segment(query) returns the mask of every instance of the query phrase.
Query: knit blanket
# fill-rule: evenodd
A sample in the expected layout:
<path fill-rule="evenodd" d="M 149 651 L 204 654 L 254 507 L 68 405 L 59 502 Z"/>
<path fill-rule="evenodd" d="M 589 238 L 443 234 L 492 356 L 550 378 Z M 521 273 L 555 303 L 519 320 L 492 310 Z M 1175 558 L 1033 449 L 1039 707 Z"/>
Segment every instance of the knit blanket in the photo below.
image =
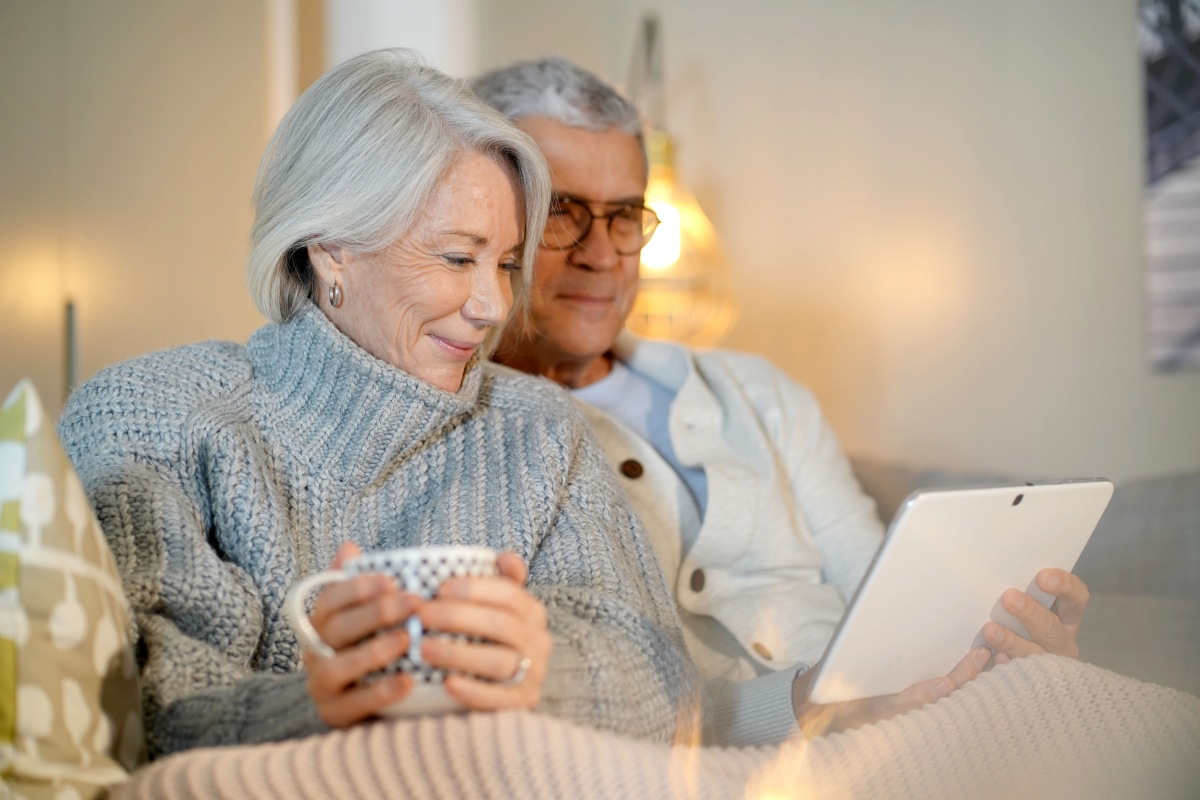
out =
<path fill-rule="evenodd" d="M 203 749 L 175 755 L 143 768 L 113 792 L 113 798 L 405 798 L 774 798 L 797 797 L 846 798 L 1064 798 L 1200 798 L 1200 697 L 1132 680 L 1080 662 L 1054 656 L 1028 657 L 996 668 L 940 702 L 888 721 L 814 740 L 796 739 L 777 747 L 740 750 L 652 744 L 526 712 L 460 715 L 383 721 L 285 743 Z"/>

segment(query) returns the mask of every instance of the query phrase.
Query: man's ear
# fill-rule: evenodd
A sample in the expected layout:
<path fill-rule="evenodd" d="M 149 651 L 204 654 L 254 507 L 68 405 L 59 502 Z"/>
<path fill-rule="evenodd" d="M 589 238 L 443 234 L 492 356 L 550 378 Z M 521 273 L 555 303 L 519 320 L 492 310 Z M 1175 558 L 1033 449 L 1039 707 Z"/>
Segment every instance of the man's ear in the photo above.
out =
<path fill-rule="evenodd" d="M 307 249 L 308 258 L 321 285 L 330 286 L 334 284 L 335 279 L 340 279 L 344 268 L 345 252 L 344 247 L 331 243 L 324 244 L 308 244 Z"/>

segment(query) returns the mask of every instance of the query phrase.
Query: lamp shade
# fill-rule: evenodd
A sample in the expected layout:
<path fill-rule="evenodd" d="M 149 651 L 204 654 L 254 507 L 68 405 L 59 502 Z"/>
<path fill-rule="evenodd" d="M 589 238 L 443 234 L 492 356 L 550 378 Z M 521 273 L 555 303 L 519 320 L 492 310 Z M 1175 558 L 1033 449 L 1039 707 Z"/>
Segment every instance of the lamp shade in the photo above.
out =
<path fill-rule="evenodd" d="M 677 181 L 674 164 L 673 143 L 668 135 L 659 130 L 652 130 L 646 137 L 650 169 L 645 203 L 659 216 L 660 224 L 641 254 L 639 291 L 626 326 L 634 333 L 647 338 L 676 341 L 697 347 L 710 347 L 718 344 L 736 319 L 736 307 L 732 299 L 728 265 L 712 224 L 693 195 Z"/>

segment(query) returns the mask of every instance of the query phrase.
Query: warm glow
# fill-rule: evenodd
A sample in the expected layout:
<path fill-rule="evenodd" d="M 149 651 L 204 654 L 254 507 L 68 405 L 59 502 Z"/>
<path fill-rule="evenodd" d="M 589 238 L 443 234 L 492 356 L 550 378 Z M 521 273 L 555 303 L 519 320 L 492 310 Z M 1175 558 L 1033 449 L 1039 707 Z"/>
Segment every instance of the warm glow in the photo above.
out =
<path fill-rule="evenodd" d="M 681 248 L 681 214 L 667 196 L 661 195 L 657 198 L 647 197 L 647 206 L 659 216 L 660 223 L 651 240 L 641 252 L 641 266 L 647 271 L 653 273 L 669 269 L 679 260 Z"/>
<path fill-rule="evenodd" d="M 660 223 L 641 255 L 641 286 L 627 325 L 631 331 L 646 338 L 676 341 L 699 347 L 715 346 L 731 326 L 736 314 L 729 286 L 729 270 L 712 225 L 696 199 L 676 182 L 670 161 L 654 159 L 654 146 L 645 203 L 659 216 Z"/>

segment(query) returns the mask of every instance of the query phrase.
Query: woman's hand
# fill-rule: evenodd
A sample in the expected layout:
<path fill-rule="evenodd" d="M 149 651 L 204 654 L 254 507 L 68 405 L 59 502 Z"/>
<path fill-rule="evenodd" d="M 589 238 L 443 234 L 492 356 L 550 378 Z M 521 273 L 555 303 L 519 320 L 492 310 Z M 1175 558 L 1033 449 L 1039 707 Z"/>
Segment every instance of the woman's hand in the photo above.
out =
<path fill-rule="evenodd" d="M 499 578 L 455 578 L 443 582 L 435 599 L 422 604 L 418 613 L 426 629 L 486 639 L 479 643 L 455 642 L 433 636 L 423 637 L 422 658 L 431 666 L 460 672 L 445 679 L 445 690 L 471 710 L 529 709 L 538 703 L 552 645 L 545 606 L 524 588 L 527 572 L 524 562 L 515 553 L 505 552 L 498 557 Z M 523 659 L 528 659 L 523 677 L 519 675 Z M 522 678 L 512 684 L 507 682 L 514 677 Z"/>
<path fill-rule="evenodd" d="M 401 625 L 418 608 L 419 598 L 402 592 L 393 579 L 382 574 L 368 574 L 328 585 L 318 596 L 311 619 L 322 640 L 337 653 L 331 658 L 324 658 L 307 650 L 303 655 L 308 675 L 308 690 L 322 719 L 332 728 L 345 727 L 375 715 L 385 708 L 403 699 L 413 686 L 410 676 L 397 673 L 365 684 L 359 683 L 365 676 L 388 665 L 405 654 L 409 644 L 409 637 L 402 627 L 375 635 L 383 629 Z M 354 543 L 346 542 L 336 553 L 332 568 L 337 569 L 362 553 Z"/>
<path fill-rule="evenodd" d="M 1008 589 L 1001 597 L 1001 606 L 1019 620 L 1029 634 L 1029 639 L 1024 638 L 997 622 L 989 621 L 983 628 L 984 639 L 995 653 L 995 663 L 1004 664 L 1012 659 L 1034 654 L 1049 653 L 1078 658 L 1080 653 L 1077 636 L 1089 597 L 1087 586 L 1075 575 L 1060 569 L 1043 569 L 1036 577 L 1037 586 L 1057 598 L 1051 610 L 1026 593 L 1015 589 Z"/>
<path fill-rule="evenodd" d="M 850 730 L 870 723 L 879 722 L 921 707 L 948 695 L 975 678 L 987 668 L 992 654 L 987 648 L 979 647 L 974 649 L 945 676 L 918 683 L 897 694 L 824 705 L 811 704 L 807 699 L 809 681 L 816 673 L 816 666 L 794 680 L 792 688 L 792 702 L 802 734 L 809 739 L 835 732 Z"/>

